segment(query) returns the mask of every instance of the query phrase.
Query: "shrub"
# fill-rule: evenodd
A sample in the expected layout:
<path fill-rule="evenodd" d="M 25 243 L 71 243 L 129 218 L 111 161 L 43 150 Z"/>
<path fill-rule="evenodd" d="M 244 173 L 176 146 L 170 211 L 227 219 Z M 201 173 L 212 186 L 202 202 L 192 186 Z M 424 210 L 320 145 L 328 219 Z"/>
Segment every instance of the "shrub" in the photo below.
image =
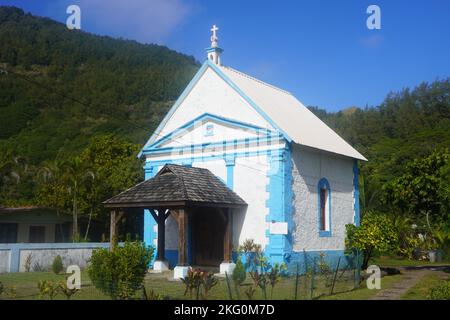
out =
<path fill-rule="evenodd" d="M 52 266 L 52 271 L 56 274 L 58 274 L 62 272 L 63 270 L 63 266 L 62 259 L 60 255 L 58 255 L 54 258 Z"/>
<path fill-rule="evenodd" d="M 48 296 L 50 300 L 53 300 L 56 295 L 57 295 L 58 291 L 58 285 L 52 282 L 52 281 L 43 280 L 38 282 L 39 295 L 41 299 L 45 297 L 46 296 Z"/>
<path fill-rule="evenodd" d="M 4 286 L 2 282 L 0 282 L 0 297 L 2 295 L 4 290 Z"/>
<path fill-rule="evenodd" d="M 382 214 L 368 213 L 363 218 L 360 226 L 358 227 L 352 224 L 346 224 L 346 238 L 345 242 L 347 251 L 353 251 L 358 250 L 363 252 L 364 258 L 362 268 L 366 269 L 369 261 L 373 253 L 378 252 L 386 252 L 394 248 L 398 243 L 398 236 L 395 228 L 391 220 L 388 216 Z"/>
<path fill-rule="evenodd" d="M 448 280 L 436 286 L 431 288 L 429 294 L 429 299 L 436 300 L 450 300 L 450 281 Z"/>
<path fill-rule="evenodd" d="M 114 247 L 111 251 L 107 249 L 98 249 L 93 251 L 88 268 L 88 273 L 95 287 L 111 297 L 113 299 L 128 299 L 132 298 L 136 291 L 142 288 L 142 284 L 149 264 L 153 256 L 154 251 L 154 247 L 147 247 L 141 242 L 126 242 L 123 247 L 118 246 Z"/>
<path fill-rule="evenodd" d="M 235 269 L 233 271 L 232 277 L 237 295 L 238 299 L 240 299 L 239 287 L 243 284 L 246 279 L 246 271 L 241 259 L 238 259 L 236 263 Z"/>
<path fill-rule="evenodd" d="M 73 295 L 77 292 L 77 289 L 75 288 L 69 289 L 66 281 L 61 281 L 58 286 L 58 290 L 65 296 L 67 300 L 70 300 Z"/>

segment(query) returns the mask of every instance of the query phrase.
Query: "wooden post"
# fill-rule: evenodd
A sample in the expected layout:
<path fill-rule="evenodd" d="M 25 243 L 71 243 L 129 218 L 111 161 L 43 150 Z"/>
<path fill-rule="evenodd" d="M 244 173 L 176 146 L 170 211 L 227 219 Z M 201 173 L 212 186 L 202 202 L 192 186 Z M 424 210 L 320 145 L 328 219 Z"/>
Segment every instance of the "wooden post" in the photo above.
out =
<path fill-rule="evenodd" d="M 224 261 L 222 262 L 228 263 L 232 262 L 232 236 L 233 238 L 232 231 L 232 209 L 229 208 L 224 210 L 226 210 L 226 227 L 224 237 Z"/>
<path fill-rule="evenodd" d="M 158 226 L 157 253 L 157 259 L 155 260 L 161 261 L 165 261 L 165 213 L 163 209 L 158 209 L 158 218 L 157 222 Z"/>
<path fill-rule="evenodd" d="M 116 244 L 117 240 L 117 236 L 116 217 L 116 211 L 114 210 L 112 210 L 110 214 L 110 249 L 111 251 Z"/>
<path fill-rule="evenodd" d="M 121 211 L 117 212 L 116 210 L 112 210 L 111 212 L 110 221 L 110 249 L 111 251 L 116 244 L 117 246 L 118 238 L 118 224 L 125 212 Z"/>
<path fill-rule="evenodd" d="M 178 262 L 177 266 L 186 266 L 187 264 L 187 239 L 188 219 L 187 214 L 184 209 L 180 209 L 178 212 Z"/>

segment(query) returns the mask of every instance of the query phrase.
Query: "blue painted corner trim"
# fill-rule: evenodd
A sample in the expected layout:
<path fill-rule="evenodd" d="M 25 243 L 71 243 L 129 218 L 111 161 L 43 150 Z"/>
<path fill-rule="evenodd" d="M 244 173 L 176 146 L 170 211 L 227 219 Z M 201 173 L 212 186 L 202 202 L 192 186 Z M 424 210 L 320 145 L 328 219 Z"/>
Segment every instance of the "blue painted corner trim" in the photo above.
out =
<path fill-rule="evenodd" d="M 292 229 L 293 225 L 292 216 L 292 176 L 291 153 L 290 147 L 273 151 L 270 155 L 270 163 L 268 175 L 269 183 L 265 190 L 269 193 L 269 198 L 266 203 L 269 213 L 266 217 L 266 222 L 285 222 L 288 226 L 288 235 L 275 234 L 271 234 L 268 228 L 266 231 L 266 236 L 269 240 L 267 245 L 265 251 L 268 256 L 271 263 L 285 263 L 287 258 L 292 253 Z"/>
<path fill-rule="evenodd" d="M 355 158 L 353 166 L 353 172 L 354 176 L 353 180 L 354 192 L 354 223 L 356 226 L 360 226 L 360 204 L 359 199 L 360 201 L 359 188 L 359 173 L 358 162 Z"/>
<path fill-rule="evenodd" d="M 323 178 L 319 181 L 318 186 L 318 224 L 319 236 L 322 237 L 331 237 L 332 235 L 332 217 L 331 210 L 332 212 L 331 201 L 331 190 L 330 185 L 327 179 Z M 329 229 L 327 230 L 321 230 L 321 204 L 320 197 L 321 189 L 323 189 L 324 188 L 328 189 L 327 190 L 328 196 L 327 202 L 328 204 L 328 208 L 326 208 L 327 213 L 328 217 L 328 223 Z"/>

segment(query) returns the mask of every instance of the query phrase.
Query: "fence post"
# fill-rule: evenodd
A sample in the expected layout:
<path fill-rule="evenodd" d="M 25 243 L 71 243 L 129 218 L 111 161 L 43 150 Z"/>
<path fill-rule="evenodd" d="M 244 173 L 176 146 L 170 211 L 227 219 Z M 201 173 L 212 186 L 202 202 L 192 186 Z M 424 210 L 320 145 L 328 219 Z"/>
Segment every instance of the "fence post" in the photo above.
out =
<path fill-rule="evenodd" d="M 360 284 L 361 271 L 360 258 L 359 250 L 356 250 L 356 264 L 354 284 L 354 289 L 358 288 Z"/>
<path fill-rule="evenodd" d="M 331 296 L 333 293 L 333 292 L 336 280 L 337 275 L 339 268 L 341 258 L 339 255 L 339 257 L 336 269 L 335 271 L 333 280 L 331 289 L 330 294 Z"/>
<path fill-rule="evenodd" d="M 229 282 L 228 274 L 229 273 L 225 272 L 225 276 L 227 285 L 228 292 L 230 300 L 234 300 L 233 299 L 231 288 Z"/>
<path fill-rule="evenodd" d="M 297 300 L 298 296 L 298 290 L 299 274 L 299 263 L 297 262 L 296 274 L 295 287 L 295 291 L 294 300 Z"/>
<path fill-rule="evenodd" d="M 315 272 L 316 264 L 316 260 L 314 257 L 313 262 L 313 266 L 311 276 L 311 281 L 310 294 L 310 298 L 312 301 L 314 294 L 314 284 Z"/>

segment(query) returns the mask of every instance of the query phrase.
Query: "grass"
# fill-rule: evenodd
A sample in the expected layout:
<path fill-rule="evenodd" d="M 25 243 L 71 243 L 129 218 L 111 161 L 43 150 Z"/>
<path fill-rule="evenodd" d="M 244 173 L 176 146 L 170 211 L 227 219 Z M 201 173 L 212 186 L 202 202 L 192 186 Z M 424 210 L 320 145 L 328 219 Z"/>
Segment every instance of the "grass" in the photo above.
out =
<path fill-rule="evenodd" d="M 428 295 L 431 288 L 441 283 L 443 278 L 436 274 L 427 274 L 414 286 L 407 291 L 401 298 L 403 300 L 424 300 L 428 299 Z"/>
<path fill-rule="evenodd" d="M 348 292 L 339 293 L 331 296 L 328 296 L 321 298 L 327 300 L 367 300 L 375 296 L 380 290 L 374 290 L 376 289 L 371 290 L 367 288 L 364 281 L 359 288 Z M 386 276 L 381 279 L 381 290 L 391 288 L 394 285 L 402 280 L 403 276 L 401 275 L 394 275 L 392 276 Z"/>
<path fill-rule="evenodd" d="M 15 295 L 2 295 L 0 298 L 7 299 L 24 299 L 29 300 L 40 299 L 37 284 L 40 280 L 47 280 L 57 283 L 65 280 L 66 274 L 57 275 L 50 272 L 32 272 L 28 273 L 16 273 L 0 274 L 0 280 L 7 289 L 11 288 L 15 288 Z M 172 299 L 195 299 L 195 292 L 192 297 L 188 295 L 184 295 L 185 288 L 183 283 L 179 281 L 171 281 L 167 279 L 171 276 L 167 274 L 148 274 L 145 279 L 145 286 L 148 293 L 152 291 L 157 294 L 170 297 Z M 267 286 L 266 294 L 267 298 L 277 300 L 294 299 L 295 289 L 295 277 L 283 277 L 276 285 L 272 293 L 270 285 Z M 93 286 L 86 272 L 82 272 L 82 289 L 71 298 L 75 300 L 82 299 L 110 299 L 104 294 Z M 320 298 L 330 293 L 331 287 L 331 274 L 326 277 L 317 275 L 314 280 L 313 299 Z M 345 292 L 353 289 L 353 272 L 341 273 L 339 279 L 335 285 L 334 292 Z M 229 299 L 229 295 L 226 282 L 224 278 L 219 278 L 219 282 L 210 292 L 208 299 Z M 299 276 L 298 295 L 299 300 L 311 299 L 311 277 Z M 247 279 L 242 287 L 239 288 L 239 295 L 240 299 L 247 299 L 245 292 L 251 285 L 251 280 L 249 275 Z M 264 299 L 265 297 L 261 289 L 258 288 L 254 294 L 253 299 Z M 235 289 L 231 280 L 232 294 L 234 300 L 238 297 Z M 66 299 L 61 293 L 54 299 Z M 138 291 L 136 298 L 142 298 L 142 291 Z"/>
<path fill-rule="evenodd" d="M 383 256 L 379 257 L 373 258 L 370 260 L 370 264 L 372 264 L 385 267 L 398 267 L 421 266 L 435 266 L 450 265 L 450 261 L 437 262 L 421 261 L 415 260 L 411 260 L 399 257 Z"/>
<path fill-rule="evenodd" d="M 377 294 L 379 290 L 368 290 L 363 281 L 358 289 L 354 289 L 354 283 L 353 272 L 347 271 L 339 272 L 333 295 L 330 295 L 331 285 L 330 287 L 331 273 L 326 276 L 316 275 L 314 281 L 313 299 L 354 300 L 366 300 Z M 16 292 L 15 296 L 3 294 L 0 299 L 39 299 L 38 281 L 43 280 L 58 282 L 65 281 L 66 274 L 56 275 L 50 272 L 32 272 L 28 273 L 16 273 L 0 274 L 0 280 L 7 290 L 14 287 Z M 148 293 L 152 291 L 157 294 L 175 299 L 195 299 L 195 292 L 192 296 L 184 295 L 185 286 L 181 281 L 169 281 L 170 275 L 166 274 L 148 274 L 145 279 L 145 286 Z M 276 285 L 272 294 L 270 284 L 267 289 L 267 299 L 293 300 L 295 292 L 295 277 L 283 277 Z M 429 289 L 440 281 L 438 274 L 428 274 L 405 294 L 401 299 L 426 299 Z M 389 257 L 381 257 L 372 260 L 370 264 L 376 264 L 380 266 L 393 267 L 421 266 L 426 265 L 445 265 L 450 263 L 432 263 L 425 261 L 414 261 Z M 86 272 L 82 272 L 82 289 L 74 295 L 71 299 L 90 299 L 97 300 L 110 298 L 93 286 Z M 298 300 L 304 300 L 311 299 L 311 276 L 300 276 L 298 290 Z M 210 292 L 208 299 L 230 299 L 225 278 L 220 278 L 218 283 Z M 403 279 L 403 274 L 382 277 L 382 289 L 390 288 Z M 247 299 L 245 292 L 252 283 L 248 274 L 245 283 L 239 290 L 239 299 Z M 252 299 L 265 299 L 262 290 L 258 288 Z M 231 280 L 233 300 L 237 298 L 236 291 Z M 138 292 L 135 298 L 141 298 L 143 292 Z M 55 299 L 64 299 L 64 295 L 60 294 Z"/>

